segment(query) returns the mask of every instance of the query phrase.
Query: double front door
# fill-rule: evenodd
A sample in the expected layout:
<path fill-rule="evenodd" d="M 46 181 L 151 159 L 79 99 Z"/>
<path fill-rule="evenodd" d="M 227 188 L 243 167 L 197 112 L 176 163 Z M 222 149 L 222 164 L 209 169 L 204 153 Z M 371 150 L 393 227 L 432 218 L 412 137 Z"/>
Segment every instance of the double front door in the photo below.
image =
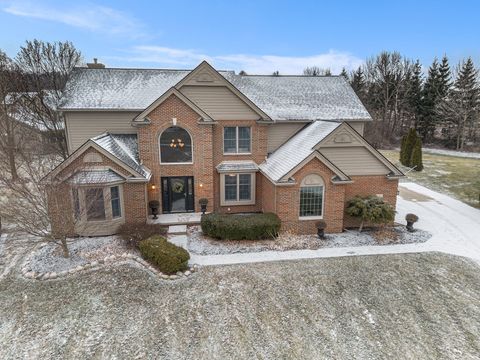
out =
<path fill-rule="evenodd" d="M 162 177 L 162 205 L 163 213 L 192 212 L 194 211 L 194 190 L 193 177 L 183 177 Z"/>

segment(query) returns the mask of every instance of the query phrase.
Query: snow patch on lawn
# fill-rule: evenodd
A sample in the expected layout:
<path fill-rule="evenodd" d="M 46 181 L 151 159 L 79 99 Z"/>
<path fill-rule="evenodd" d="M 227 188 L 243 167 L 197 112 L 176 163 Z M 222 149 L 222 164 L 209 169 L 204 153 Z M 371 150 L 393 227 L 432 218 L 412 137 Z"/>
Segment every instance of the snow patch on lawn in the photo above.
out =
<path fill-rule="evenodd" d="M 431 237 L 431 233 L 421 230 L 416 230 L 411 233 L 406 230 L 405 226 L 396 226 L 392 228 L 387 228 L 383 230 L 366 230 L 361 233 L 355 230 L 347 231 L 337 234 L 327 234 L 324 239 L 320 239 L 315 235 L 298 235 L 286 233 L 280 234 L 276 240 L 259 240 L 255 241 L 247 240 L 235 241 L 219 240 L 213 239 L 203 235 L 200 226 L 190 226 L 188 230 L 188 251 L 194 254 L 201 255 L 215 255 L 272 251 L 303 250 L 305 249 L 314 250 L 322 248 L 335 248 L 376 245 L 408 244 L 425 242 Z"/>
<path fill-rule="evenodd" d="M 422 151 L 426 153 L 435 154 L 449 156 L 468 158 L 480 159 L 480 153 L 476 152 L 470 152 L 458 151 L 442 149 L 424 148 L 423 147 Z"/>

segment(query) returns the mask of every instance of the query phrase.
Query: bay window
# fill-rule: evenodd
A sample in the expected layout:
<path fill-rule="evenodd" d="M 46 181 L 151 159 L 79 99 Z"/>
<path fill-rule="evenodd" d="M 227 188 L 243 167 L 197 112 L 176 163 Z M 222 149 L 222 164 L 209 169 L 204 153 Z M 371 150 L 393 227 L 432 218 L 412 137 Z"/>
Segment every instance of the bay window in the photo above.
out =
<path fill-rule="evenodd" d="M 255 203 L 255 173 L 236 173 L 232 174 L 221 174 L 221 205 L 249 205 Z"/>
<path fill-rule="evenodd" d="M 72 194 L 74 218 L 76 221 L 83 222 L 93 222 L 114 220 L 122 218 L 121 185 L 115 185 L 113 186 L 80 186 L 72 188 Z"/>

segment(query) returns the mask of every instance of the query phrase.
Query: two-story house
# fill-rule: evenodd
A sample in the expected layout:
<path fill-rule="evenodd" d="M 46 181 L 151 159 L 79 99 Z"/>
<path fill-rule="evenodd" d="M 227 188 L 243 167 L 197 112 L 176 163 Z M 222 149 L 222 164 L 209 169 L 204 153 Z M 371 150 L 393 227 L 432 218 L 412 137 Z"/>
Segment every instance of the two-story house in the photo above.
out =
<path fill-rule="evenodd" d="M 149 215 L 148 200 L 159 200 L 162 213 L 200 212 L 199 198 L 208 198 L 208 211 L 227 213 L 274 212 L 282 219 L 282 229 L 300 233 L 315 233 L 315 220 L 325 219 L 328 232 L 339 232 L 355 223 L 344 215 L 345 202 L 356 195 L 379 195 L 395 207 L 398 181 L 403 174 L 363 138 L 364 125 L 371 117 L 346 80 L 340 76 L 242 76 L 230 71 L 217 71 L 205 61 L 193 70 L 96 68 L 77 68 L 67 86 L 67 91 L 63 108 L 70 157 L 49 174 L 48 179 L 57 185 L 50 201 L 62 199 L 62 211 L 51 211 L 52 227 L 69 227 L 69 233 L 84 235 L 102 235 L 115 233 L 122 223 L 145 223 Z"/>

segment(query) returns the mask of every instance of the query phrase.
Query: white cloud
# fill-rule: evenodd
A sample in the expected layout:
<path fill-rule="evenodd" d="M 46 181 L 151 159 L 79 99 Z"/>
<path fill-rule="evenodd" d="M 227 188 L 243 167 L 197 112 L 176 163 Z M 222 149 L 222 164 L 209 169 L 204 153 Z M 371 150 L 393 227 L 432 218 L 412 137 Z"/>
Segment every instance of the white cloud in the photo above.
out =
<path fill-rule="evenodd" d="M 1 9 L 5 12 L 13 15 L 63 23 L 67 25 L 84 29 L 96 32 L 102 32 L 112 35 L 121 35 L 133 38 L 138 38 L 143 36 L 142 25 L 134 18 L 122 12 L 108 7 L 95 5 L 89 3 L 85 3 L 73 7 L 59 8 L 26 1 L 18 1 L 9 4 Z"/>
<path fill-rule="evenodd" d="M 117 61 L 124 61 L 140 63 L 149 63 L 161 66 L 170 66 L 193 67 L 203 60 L 207 60 L 217 68 L 222 69 L 244 70 L 250 74 L 269 74 L 277 70 L 282 74 L 301 74 L 306 66 L 317 66 L 321 68 L 330 68 L 333 74 L 339 74 L 344 66 L 348 70 L 355 69 L 364 62 L 363 60 L 347 52 L 332 50 L 325 53 L 308 56 L 299 56 L 253 55 L 242 54 L 222 55 L 208 55 L 202 52 L 194 50 L 187 50 L 156 46 L 135 46 L 129 51 L 131 56 L 123 57 L 109 57 Z"/>

